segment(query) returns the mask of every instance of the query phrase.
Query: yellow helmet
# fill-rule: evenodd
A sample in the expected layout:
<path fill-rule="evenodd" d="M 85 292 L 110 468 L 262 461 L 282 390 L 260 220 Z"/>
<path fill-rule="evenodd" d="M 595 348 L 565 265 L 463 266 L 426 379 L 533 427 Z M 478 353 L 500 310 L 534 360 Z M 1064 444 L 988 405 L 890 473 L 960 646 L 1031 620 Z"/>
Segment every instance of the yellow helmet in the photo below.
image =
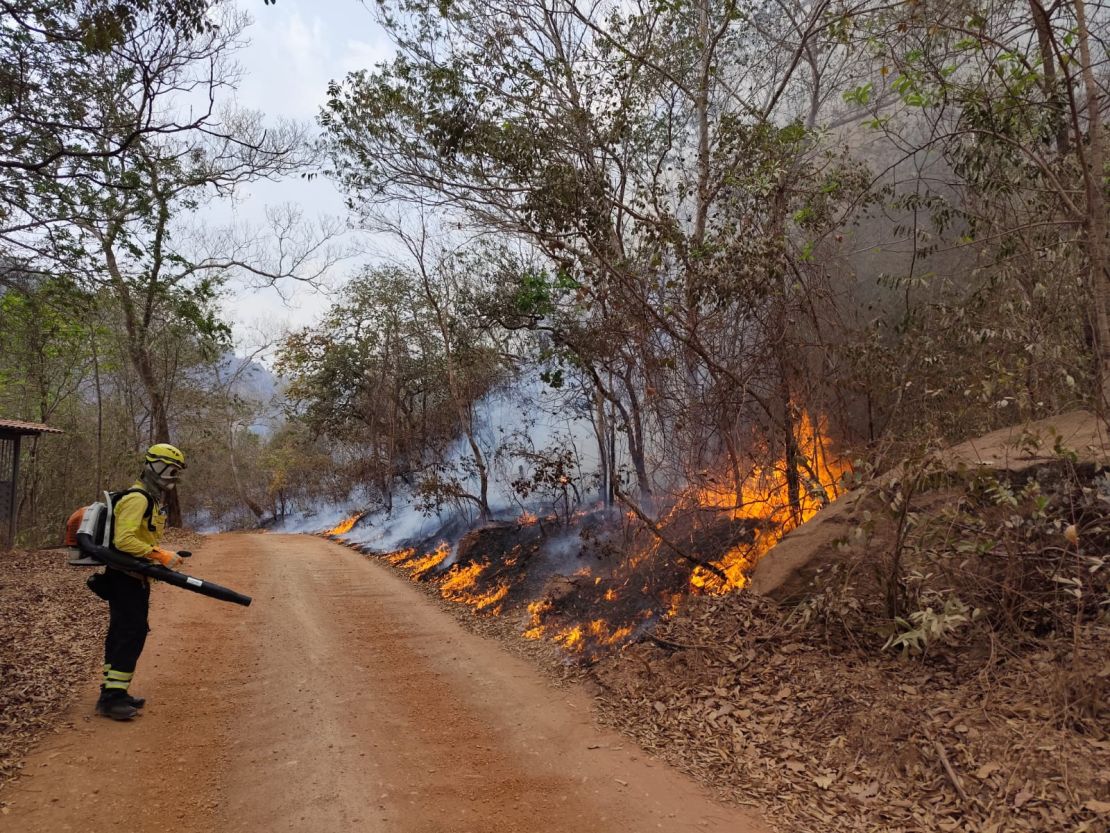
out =
<path fill-rule="evenodd" d="M 183 453 L 176 447 L 166 443 L 157 443 L 148 449 L 145 460 L 148 463 L 162 462 L 182 469 L 186 468 L 185 457 Z"/>
<path fill-rule="evenodd" d="M 148 449 L 145 460 L 145 465 L 154 479 L 152 484 L 163 490 L 174 490 L 180 473 L 186 466 L 184 454 L 177 447 L 164 443 L 157 443 Z"/>

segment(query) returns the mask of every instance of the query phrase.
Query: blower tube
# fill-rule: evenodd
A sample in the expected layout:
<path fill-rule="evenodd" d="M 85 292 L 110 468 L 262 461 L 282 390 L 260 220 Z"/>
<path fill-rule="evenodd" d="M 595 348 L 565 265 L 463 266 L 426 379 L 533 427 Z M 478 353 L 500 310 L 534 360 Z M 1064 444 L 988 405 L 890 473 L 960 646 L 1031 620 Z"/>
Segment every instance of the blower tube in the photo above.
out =
<path fill-rule="evenodd" d="M 206 596 L 244 606 L 250 606 L 252 598 L 223 586 L 178 572 L 157 564 L 97 545 L 88 533 L 78 533 L 77 540 L 80 549 L 105 565 L 140 574 Z"/>

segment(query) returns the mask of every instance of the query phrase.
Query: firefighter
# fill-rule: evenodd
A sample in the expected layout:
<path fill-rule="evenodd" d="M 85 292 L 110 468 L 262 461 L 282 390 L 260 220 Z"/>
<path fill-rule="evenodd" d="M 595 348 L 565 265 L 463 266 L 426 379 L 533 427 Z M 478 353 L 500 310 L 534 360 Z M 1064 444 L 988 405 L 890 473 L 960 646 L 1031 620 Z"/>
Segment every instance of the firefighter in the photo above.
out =
<path fill-rule="evenodd" d="M 129 687 L 149 630 L 148 621 L 150 582 L 149 578 L 108 566 L 97 590 L 109 603 L 109 624 L 105 645 L 102 688 L 96 706 L 96 713 L 117 720 L 129 720 L 135 717 L 146 702 L 129 694 Z M 180 473 L 186 468 L 184 454 L 170 444 L 158 443 L 148 449 L 139 479 L 115 500 L 113 512 L 113 548 L 129 555 L 148 559 L 174 570 L 181 562 L 181 555 L 159 548 L 166 520 L 166 511 L 163 504 L 166 493 L 176 487 Z"/>

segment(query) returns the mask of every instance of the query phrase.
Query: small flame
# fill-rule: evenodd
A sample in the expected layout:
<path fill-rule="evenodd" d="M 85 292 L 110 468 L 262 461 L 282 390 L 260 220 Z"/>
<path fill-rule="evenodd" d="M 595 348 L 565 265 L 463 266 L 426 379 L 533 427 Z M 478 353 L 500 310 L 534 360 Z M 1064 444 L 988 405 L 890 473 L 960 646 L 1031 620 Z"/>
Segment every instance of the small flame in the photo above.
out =
<path fill-rule="evenodd" d="M 416 553 L 415 548 L 408 548 L 401 550 L 395 551 L 386 555 L 385 557 L 388 562 L 394 566 L 398 566 L 402 564 L 412 557 Z"/>
<path fill-rule="evenodd" d="M 543 638 L 547 627 L 543 623 L 543 618 L 553 607 L 552 603 L 547 599 L 540 599 L 529 604 L 527 608 L 530 615 L 530 622 L 529 627 L 521 634 L 525 638 L 535 640 Z"/>
<path fill-rule="evenodd" d="M 358 521 L 364 516 L 361 512 L 353 515 L 341 522 L 331 529 L 326 531 L 325 535 L 343 535 L 351 531 Z"/>
<path fill-rule="evenodd" d="M 496 615 L 501 613 L 501 601 L 507 596 L 509 589 L 507 584 L 500 583 L 491 590 L 480 592 L 475 591 L 476 581 L 489 565 L 482 563 L 473 563 L 465 566 L 453 566 L 449 572 L 446 579 L 440 587 L 441 596 L 448 600 L 470 605 L 476 612 L 486 612 Z"/>
<path fill-rule="evenodd" d="M 420 555 L 415 548 L 408 548 L 392 552 L 385 555 L 386 560 L 391 564 L 409 572 L 411 580 L 418 581 L 422 579 L 432 570 L 439 566 L 450 554 L 450 546 L 443 541 L 434 551 Z"/>
<path fill-rule="evenodd" d="M 566 649 L 582 653 L 588 644 L 601 645 L 613 645 L 625 639 L 631 635 L 633 630 L 632 626 L 624 626 L 613 629 L 607 622 L 601 620 L 593 620 L 583 625 L 577 625 L 560 631 L 552 638 Z"/>

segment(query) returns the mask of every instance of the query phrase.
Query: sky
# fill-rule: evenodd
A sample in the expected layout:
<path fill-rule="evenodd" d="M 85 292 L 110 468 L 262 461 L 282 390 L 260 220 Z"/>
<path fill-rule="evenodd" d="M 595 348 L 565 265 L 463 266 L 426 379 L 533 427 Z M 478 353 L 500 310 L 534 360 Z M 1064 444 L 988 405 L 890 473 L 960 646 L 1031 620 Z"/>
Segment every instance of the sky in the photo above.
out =
<path fill-rule="evenodd" d="M 393 46 L 368 9 L 360 0 L 280 0 L 274 5 L 266 5 L 260 0 L 237 0 L 254 21 L 245 34 L 251 43 L 236 56 L 243 74 L 235 97 L 239 106 L 260 111 L 272 118 L 284 117 L 313 123 L 325 97 L 328 83 L 354 69 L 367 68 L 393 55 Z M 300 287 L 287 287 L 287 302 L 274 290 L 238 290 L 225 302 L 224 313 L 231 320 L 241 350 L 258 340 L 258 331 L 272 335 L 278 328 L 309 325 L 328 305 L 328 296 Z M 298 203 L 308 219 L 321 216 L 346 217 L 341 195 L 331 182 L 321 177 L 309 182 L 296 177 L 275 183 L 258 183 L 240 192 L 233 204 L 212 206 L 209 222 L 263 224 L 267 205 Z M 341 284 L 354 265 L 350 262 L 337 267 L 330 281 L 333 287 Z"/>

